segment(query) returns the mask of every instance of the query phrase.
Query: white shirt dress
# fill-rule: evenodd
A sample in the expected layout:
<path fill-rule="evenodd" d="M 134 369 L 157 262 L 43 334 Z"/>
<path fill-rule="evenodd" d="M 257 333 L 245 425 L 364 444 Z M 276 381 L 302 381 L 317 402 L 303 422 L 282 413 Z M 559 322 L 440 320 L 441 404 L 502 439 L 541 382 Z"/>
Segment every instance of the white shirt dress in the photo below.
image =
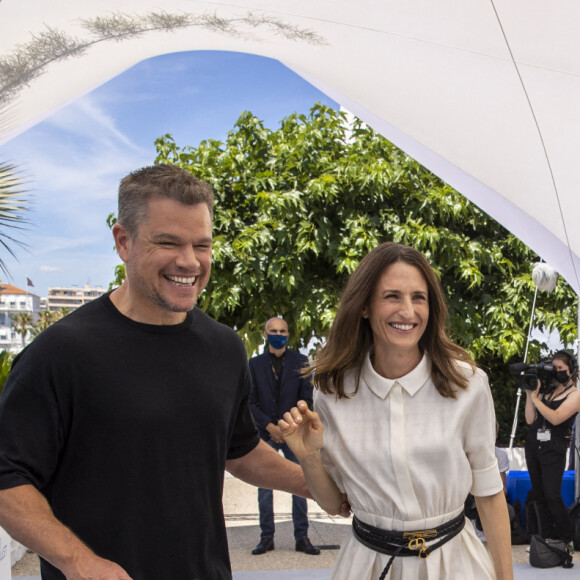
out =
<path fill-rule="evenodd" d="M 430 378 L 431 360 L 426 354 L 415 369 L 401 379 L 389 380 L 376 373 L 367 354 L 357 394 L 348 399 L 336 400 L 335 396 L 315 392 L 314 405 L 325 427 L 322 460 L 328 472 L 343 493 L 347 494 L 353 513 L 362 521 L 385 530 L 406 531 L 430 529 L 450 521 L 462 511 L 468 492 L 476 496 L 494 495 L 503 489 L 494 450 L 495 436 L 495 414 L 487 376 L 479 368 L 474 375 L 468 365 L 460 363 L 470 380 L 468 390 L 457 390 L 457 399 L 441 397 Z M 487 580 L 496 578 L 492 561 L 481 541 L 477 537 L 469 520 L 461 533 L 423 559 L 416 557 L 399 557 L 395 559 L 387 576 L 387 580 Z M 337 557 L 332 580 L 377 580 L 391 557 L 366 548 L 351 533 L 345 540 Z M 345 377 L 345 393 L 354 393 L 354 371 Z"/>

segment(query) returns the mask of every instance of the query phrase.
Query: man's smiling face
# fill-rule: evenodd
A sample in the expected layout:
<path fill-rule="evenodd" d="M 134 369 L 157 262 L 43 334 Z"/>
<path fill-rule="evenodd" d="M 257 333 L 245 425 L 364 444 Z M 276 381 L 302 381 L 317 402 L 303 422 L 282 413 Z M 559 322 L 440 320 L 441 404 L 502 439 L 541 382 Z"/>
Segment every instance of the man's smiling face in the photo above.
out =
<path fill-rule="evenodd" d="M 211 271 L 212 225 L 209 210 L 206 204 L 186 205 L 172 199 L 154 196 L 148 203 L 148 219 L 140 224 L 135 238 L 131 239 L 128 233 L 118 235 L 116 239 L 119 253 L 126 265 L 127 280 L 132 306 L 138 313 L 138 319 L 155 324 L 176 324 L 184 319 L 184 313 L 194 308 L 197 299 L 207 284 Z"/>

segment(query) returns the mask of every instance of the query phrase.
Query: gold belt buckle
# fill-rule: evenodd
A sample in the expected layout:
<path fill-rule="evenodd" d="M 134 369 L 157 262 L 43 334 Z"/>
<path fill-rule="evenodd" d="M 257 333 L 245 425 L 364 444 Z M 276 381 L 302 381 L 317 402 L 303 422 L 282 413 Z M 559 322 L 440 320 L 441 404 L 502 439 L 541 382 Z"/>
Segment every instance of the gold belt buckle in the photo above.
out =
<path fill-rule="evenodd" d="M 431 530 L 426 530 L 419 532 L 403 532 L 403 538 L 409 538 L 408 549 L 418 551 L 417 555 L 419 558 L 426 559 L 430 554 L 426 545 L 426 539 L 431 539 L 437 536 L 437 531 L 433 529 Z"/>

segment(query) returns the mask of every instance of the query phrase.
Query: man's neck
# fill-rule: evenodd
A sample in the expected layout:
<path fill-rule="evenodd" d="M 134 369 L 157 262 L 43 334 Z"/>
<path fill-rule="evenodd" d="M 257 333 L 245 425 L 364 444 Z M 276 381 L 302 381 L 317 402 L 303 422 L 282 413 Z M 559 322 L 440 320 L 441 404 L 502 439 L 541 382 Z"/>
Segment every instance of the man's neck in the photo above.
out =
<path fill-rule="evenodd" d="M 280 349 L 276 349 L 271 346 L 269 346 L 269 353 L 279 358 L 280 357 L 284 355 L 286 351 L 286 346 Z"/>
<path fill-rule="evenodd" d="M 181 324 L 186 319 L 187 313 L 183 312 L 174 312 L 158 308 L 152 307 L 144 300 L 136 299 L 131 290 L 128 281 L 124 281 L 122 285 L 113 291 L 109 296 L 112 303 L 120 313 L 136 322 L 154 325 L 165 326 Z"/>

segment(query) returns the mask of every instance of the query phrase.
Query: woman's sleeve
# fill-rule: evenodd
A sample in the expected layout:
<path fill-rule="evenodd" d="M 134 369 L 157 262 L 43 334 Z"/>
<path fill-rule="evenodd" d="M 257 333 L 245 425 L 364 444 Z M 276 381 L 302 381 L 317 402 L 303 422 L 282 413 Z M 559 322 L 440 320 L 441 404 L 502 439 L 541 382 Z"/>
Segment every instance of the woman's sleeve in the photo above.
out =
<path fill-rule="evenodd" d="M 496 421 L 493 400 L 487 376 L 484 372 L 478 369 L 471 379 L 469 387 L 470 404 L 466 416 L 464 426 L 464 449 L 470 464 L 473 478 L 471 492 L 475 496 L 490 496 L 504 490 L 495 453 L 495 445 Z"/>

